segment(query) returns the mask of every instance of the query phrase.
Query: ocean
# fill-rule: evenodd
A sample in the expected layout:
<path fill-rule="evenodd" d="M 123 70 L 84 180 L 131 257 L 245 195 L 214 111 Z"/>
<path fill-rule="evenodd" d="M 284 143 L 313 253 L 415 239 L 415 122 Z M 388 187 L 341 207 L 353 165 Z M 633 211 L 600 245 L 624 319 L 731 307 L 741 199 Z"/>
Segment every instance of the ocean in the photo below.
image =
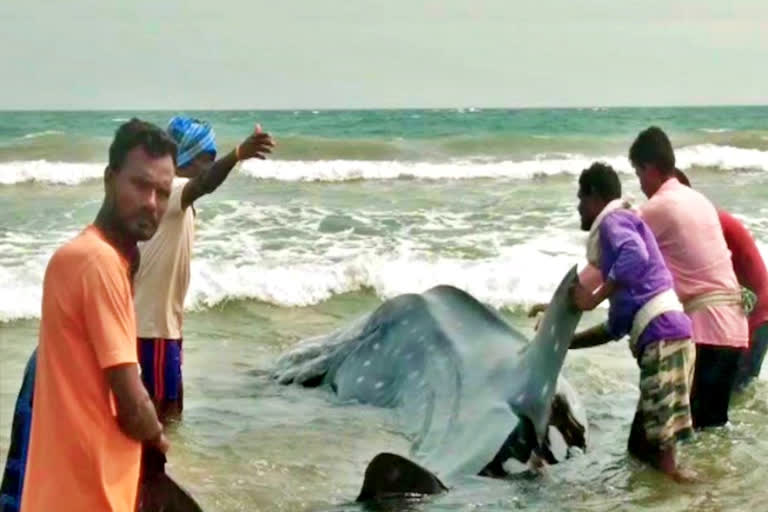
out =
<path fill-rule="evenodd" d="M 185 411 L 183 421 L 172 430 L 169 472 L 190 490 L 207 510 L 361 510 L 353 504 L 367 461 L 380 450 L 407 452 L 408 445 L 386 410 L 336 404 L 327 392 L 276 386 L 267 376 L 276 357 L 304 337 L 326 333 L 398 294 L 423 291 L 437 284 L 454 284 L 501 311 L 509 321 L 530 335 L 534 323 L 524 315 L 527 305 L 547 300 L 564 273 L 574 264 L 583 264 L 585 234 L 579 231 L 575 183 L 580 171 L 598 159 L 619 170 L 626 194 L 635 204 L 644 201 L 626 154 L 638 131 L 657 124 L 671 136 L 679 167 L 687 172 L 694 187 L 745 222 L 765 255 L 768 241 L 768 106 L 694 108 L 474 109 L 330 111 L 186 111 L 213 124 L 222 154 L 247 135 L 258 121 L 279 143 L 269 161 L 244 161 L 218 191 L 197 201 L 197 230 L 185 321 Z M 625 342 L 569 354 L 564 372 L 582 396 L 590 419 L 593 442 L 585 455 L 550 468 L 544 479 L 477 480 L 444 496 L 414 504 L 414 510 L 666 510 L 761 510 L 766 498 L 762 469 L 768 465 L 768 383 L 762 378 L 735 400 L 730 426 L 699 434 L 697 443 L 683 447 L 683 460 L 707 479 L 707 483 L 680 488 L 627 457 L 624 449 L 637 397 L 637 370 Z M 25 362 L 36 342 L 43 272 L 52 252 L 94 218 L 103 196 L 102 176 L 109 142 L 119 124 L 134 116 L 164 125 L 176 112 L 25 112 L 0 112 L 0 463 L 5 461 L 14 402 Z M 582 327 L 601 321 L 605 309 L 586 315 Z"/>

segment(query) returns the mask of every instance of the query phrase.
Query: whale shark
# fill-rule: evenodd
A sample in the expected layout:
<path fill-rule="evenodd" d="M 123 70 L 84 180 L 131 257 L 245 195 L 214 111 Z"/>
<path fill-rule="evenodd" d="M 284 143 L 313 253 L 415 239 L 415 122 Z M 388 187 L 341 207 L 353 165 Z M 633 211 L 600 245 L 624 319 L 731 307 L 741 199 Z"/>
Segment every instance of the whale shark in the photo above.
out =
<path fill-rule="evenodd" d="M 569 291 L 577 278 L 575 265 L 562 279 L 532 341 L 511 325 L 498 313 L 464 291 L 444 284 L 420 294 L 403 294 L 383 302 L 376 310 L 329 334 L 304 340 L 279 358 L 271 374 L 278 383 L 327 388 L 341 400 L 393 409 L 403 433 L 412 442 L 409 454 L 390 454 L 384 446 L 372 474 L 381 475 L 386 464 L 408 464 L 407 474 L 414 474 L 413 466 L 433 473 L 435 492 L 462 475 L 505 476 L 504 465 L 510 458 L 526 463 L 533 452 L 553 464 L 568 458 L 572 448 L 587 449 L 587 420 L 576 393 L 560 372 L 581 313 L 570 305 Z M 409 492 L 408 479 L 399 478 L 404 493 Z M 370 487 L 361 496 L 376 495 Z M 402 476 L 401 466 L 391 472 Z"/>

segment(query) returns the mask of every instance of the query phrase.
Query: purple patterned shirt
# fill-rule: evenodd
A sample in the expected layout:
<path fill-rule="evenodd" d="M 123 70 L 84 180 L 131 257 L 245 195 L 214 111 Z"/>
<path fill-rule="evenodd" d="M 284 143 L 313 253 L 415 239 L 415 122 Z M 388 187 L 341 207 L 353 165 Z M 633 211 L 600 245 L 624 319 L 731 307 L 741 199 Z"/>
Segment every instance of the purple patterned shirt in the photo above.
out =
<path fill-rule="evenodd" d="M 605 216 L 599 227 L 600 239 L 600 269 L 604 281 L 611 280 L 616 283 L 616 290 L 609 299 L 610 305 L 607 324 L 607 330 L 614 339 L 619 339 L 630 332 L 634 317 L 640 308 L 656 295 L 668 289 L 673 289 L 673 278 L 664 261 L 652 231 L 638 215 L 628 209 L 619 209 Z M 666 312 L 654 318 L 640 335 L 633 352 L 639 357 L 644 347 L 653 342 L 664 340 L 674 340 L 691 338 L 692 332 L 691 321 L 684 312 Z"/>

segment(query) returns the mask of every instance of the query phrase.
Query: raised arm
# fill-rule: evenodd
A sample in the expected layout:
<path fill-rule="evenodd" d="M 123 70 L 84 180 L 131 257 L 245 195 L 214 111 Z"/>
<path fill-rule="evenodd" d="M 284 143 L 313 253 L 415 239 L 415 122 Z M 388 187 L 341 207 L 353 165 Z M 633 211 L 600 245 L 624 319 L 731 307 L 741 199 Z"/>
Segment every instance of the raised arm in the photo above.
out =
<path fill-rule="evenodd" d="M 265 159 L 265 155 L 270 153 L 275 144 L 270 134 L 261 131 L 261 127 L 258 124 L 253 133 L 228 154 L 214 162 L 211 166 L 192 179 L 186 184 L 182 193 L 182 208 L 185 209 L 192 204 L 199 198 L 216 190 L 226 179 L 230 172 L 239 161 L 252 158 Z"/>

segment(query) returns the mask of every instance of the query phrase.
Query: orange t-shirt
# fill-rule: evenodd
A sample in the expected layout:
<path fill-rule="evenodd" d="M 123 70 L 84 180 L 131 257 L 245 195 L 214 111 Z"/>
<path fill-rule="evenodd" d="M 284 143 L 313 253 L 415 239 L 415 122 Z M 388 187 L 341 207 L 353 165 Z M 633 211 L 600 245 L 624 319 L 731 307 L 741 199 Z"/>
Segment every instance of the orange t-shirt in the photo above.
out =
<path fill-rule="evenodd" d="M 103 237 L 97 228 L 90 226 L 54 253 L 44 276 L 42 306 L 30 444 L 22 498 L 22 512 L 112 511 L 131 512 L 135 511 L 140 469 L 141 444 L 125 435 L 119 428 L 115 414 L 114 401 L 103 369 L 126 363 L 137 364 L 136 330 L 128 263 Z"/>

